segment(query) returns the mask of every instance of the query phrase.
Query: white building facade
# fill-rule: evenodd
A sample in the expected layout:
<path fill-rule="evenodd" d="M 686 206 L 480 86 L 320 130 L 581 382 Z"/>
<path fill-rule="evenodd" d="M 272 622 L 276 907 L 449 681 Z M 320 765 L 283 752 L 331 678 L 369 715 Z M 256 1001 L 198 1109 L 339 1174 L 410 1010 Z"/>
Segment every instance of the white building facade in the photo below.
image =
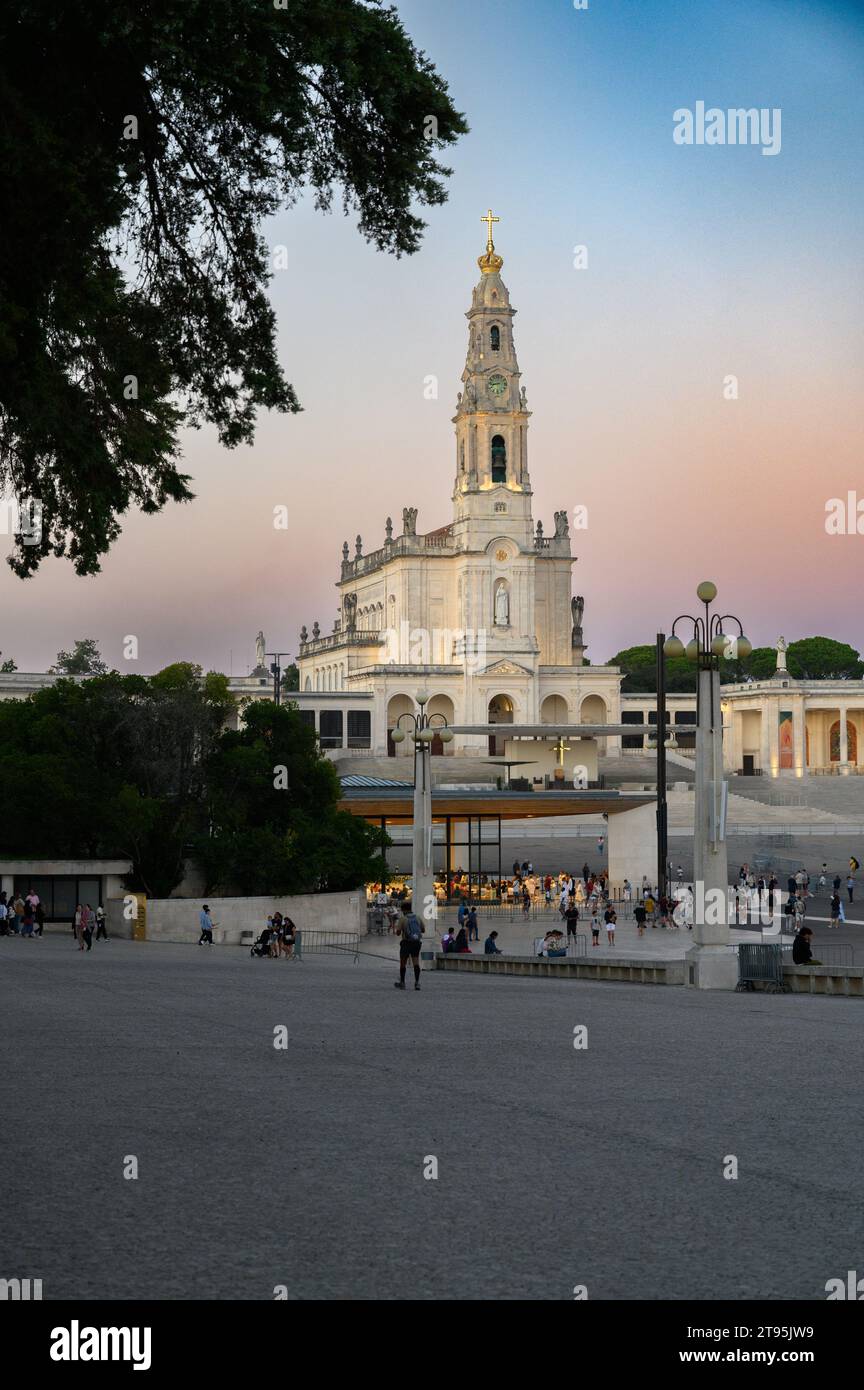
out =
<path fill-rule="evenodd" d="M 533 518 L 529 450 L 529 412 L 512 334 L 515 311 L 500 273 L 502 264 L 490 237 L 468 313 L 468 349 L 455 416 L 452 520 L 430 532 L 417 532 L 417 509 L 405 506 L 399 535 L 388 517 L 383 544 L 365 555 L 361 537 L 355 538 L 353 555 L 345 541 L 339 582 L 339 614 L 331 634 L 302 629 L 298 659 L 301 697 L 320 691 L 372 692 L 372 752 L 380 756 L 410 753 L 408 744 L 394 745 L 390 736 L 400 716 L 416 709 L 415 696 L 423 688 L 429 696 L 428 712 L 442 714 L 449 724 L 600 724 L 620 721 L 620 674 L 617 668 L 586 665 L 582 629 L 583 600 L 571 597 L 572 555 L 568 511 L 558 511 L 549 530 Z M 432 751 L 456 757 L 511 752 L 506 739 L 464 734 Z"/>

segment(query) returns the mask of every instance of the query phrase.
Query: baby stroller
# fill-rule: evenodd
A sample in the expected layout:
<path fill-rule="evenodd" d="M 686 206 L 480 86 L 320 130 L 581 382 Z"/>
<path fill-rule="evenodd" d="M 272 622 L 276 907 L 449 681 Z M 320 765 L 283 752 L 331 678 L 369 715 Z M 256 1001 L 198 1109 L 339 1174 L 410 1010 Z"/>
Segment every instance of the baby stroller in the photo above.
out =
<path fill-rule="evenodd" d="M 250 956 L 262 958 L 269 956 L 271 931 L 265 928 L 262 932 L 257 941 L 250 949 Z"/>

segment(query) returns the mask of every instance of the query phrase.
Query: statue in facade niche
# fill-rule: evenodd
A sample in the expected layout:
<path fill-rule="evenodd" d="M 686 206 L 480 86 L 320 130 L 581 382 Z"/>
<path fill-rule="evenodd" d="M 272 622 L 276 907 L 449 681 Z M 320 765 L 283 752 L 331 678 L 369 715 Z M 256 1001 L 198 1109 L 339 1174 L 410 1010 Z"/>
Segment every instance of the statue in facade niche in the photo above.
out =
<path fill-rule="evenodd" d="M 501 584 L 496 591 L 494 609 L 494 623 L 498 626 L 509 626 L 509 595 L 505 584 Z"/>
<path fill-rule="evenodd" d="M 416 536 L 416 521 L 418 510 L 416 507 L 405 507 L 402 514 L 403 520 L 403 534 L 407 536 Z"/>
<path fill-rule="evenodd" d="M 520 409 L 524 411 L 527 410 L 527 395 L 526 388 L 522 385 L 520 392 Z"/>
<path fill-rule="evenodd" d="M 555 525 L 555 538 L 566 537 L 569 535 L 569 522 L 567 510 L 556 511 L 554 515 Z"/>

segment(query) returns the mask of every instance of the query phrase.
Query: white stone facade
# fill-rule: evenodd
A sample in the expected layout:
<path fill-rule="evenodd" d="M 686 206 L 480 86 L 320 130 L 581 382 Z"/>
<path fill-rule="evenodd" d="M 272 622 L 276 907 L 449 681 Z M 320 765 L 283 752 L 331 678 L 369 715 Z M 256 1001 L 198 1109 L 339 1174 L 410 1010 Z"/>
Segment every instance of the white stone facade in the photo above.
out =
<path fill-rule="evenodd" d="M 513 338 L 514 310 L 500 272 L 502 263 L 490 241 L 468 312 L 469 340 L 455 417 L 455 479 L 452 494 L 452 521 L 427 533 L 417 532 L 417 509 L 406 507 L 396 536 L 389 518 L 383 545 L 365 555 L 360 537 L 345 545 L 339 581 L 340 615 L 331 635 L 303 629 L 299 653 L 300 693 L 333 690 L 374 694 L 372 750 L 381 755 L 397 752 L 387 736 L 401 714 L 414 710 L 416 693 L 424 689 L 430 697 L 429 712 L 442 714 L 450 724 L 519 723 L 617 723 L 620 718 L 620 674 L 616 668 L 585 665 L 580 606 L 571 606 L 571 540 L 566 509 L 556 513 L 552 527 L 534 523 L 528 457 L 528 410 Z M 489 739 L 465 734 L 444 747 L 455 756 L 487 754 Z"/>

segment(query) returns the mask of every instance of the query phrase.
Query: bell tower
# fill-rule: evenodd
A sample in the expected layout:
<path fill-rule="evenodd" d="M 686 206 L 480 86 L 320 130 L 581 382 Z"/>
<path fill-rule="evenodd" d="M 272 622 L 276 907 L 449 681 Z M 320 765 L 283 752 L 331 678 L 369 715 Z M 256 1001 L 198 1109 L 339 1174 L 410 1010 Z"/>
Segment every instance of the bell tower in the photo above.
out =
<path fill-rule="evenodd" d="M 486 252 L 477 259 L 482 276 L 473 291 L 472 304 L 466 315 L 469 325 L 468 348 L 454 423 L 456 436 L 456 480 L 453 494 L 456 532 L 468 530 L 475 543 L 494 533 L 494 520 L 507 519 L 502 528 L 526 549 L 532 547 L 531 492 L 527 452 L 528 410 L 513 339 L 513 321 L 516 311 L 511 307 L 509 292 L 500 275 L 504 260 L 495 250 L 491 226 L 499 220 L 490 210 L 482 219 L 488 226 Z"/>

